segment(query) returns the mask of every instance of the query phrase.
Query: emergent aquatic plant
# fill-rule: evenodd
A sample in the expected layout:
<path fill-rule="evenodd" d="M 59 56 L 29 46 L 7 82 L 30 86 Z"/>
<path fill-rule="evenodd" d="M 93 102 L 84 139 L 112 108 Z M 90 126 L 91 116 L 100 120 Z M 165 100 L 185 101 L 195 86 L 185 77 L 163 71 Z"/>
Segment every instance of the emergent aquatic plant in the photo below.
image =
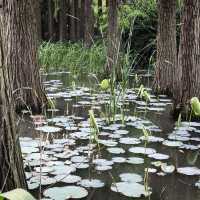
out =
<path fill-rule="evenodd" d="M 13 190 L 8 192 L 2 193 L 0 193 L 0 200 L 8 199 L 9 200 L 36 200 L 30 193 L 25 190 L 21 189 L 15 189 Z"/>
<path fill-rule="evenodd" d="M 192 111 L 195 115 L 196 116 L 200 116 L 200 103 L 198 98 L 196 97 L 192 97 L 194 98 L 191 98 L 190 102 L 192 110 Z"/>

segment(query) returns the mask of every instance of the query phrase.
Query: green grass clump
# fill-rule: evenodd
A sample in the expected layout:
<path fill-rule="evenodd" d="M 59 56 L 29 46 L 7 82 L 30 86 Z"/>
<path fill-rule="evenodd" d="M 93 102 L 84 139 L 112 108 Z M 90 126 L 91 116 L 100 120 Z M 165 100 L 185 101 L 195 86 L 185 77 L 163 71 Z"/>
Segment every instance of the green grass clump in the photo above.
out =
<path fill-rule="evenodd" d="M 39 61 L 41 66 L 47 70 L 55 69 L 66 70 L 73 72 L 102 73 L 103 73 L 105 64 L 106 64 L 106 49 L 101 42 L 97 42 L 90 47 L 92 48 L 85 48 L 83 44 L 84 43 L 63 43 L 59 42 L 57 43 L 45 42 L 40 46 L 39 51 Z"/>

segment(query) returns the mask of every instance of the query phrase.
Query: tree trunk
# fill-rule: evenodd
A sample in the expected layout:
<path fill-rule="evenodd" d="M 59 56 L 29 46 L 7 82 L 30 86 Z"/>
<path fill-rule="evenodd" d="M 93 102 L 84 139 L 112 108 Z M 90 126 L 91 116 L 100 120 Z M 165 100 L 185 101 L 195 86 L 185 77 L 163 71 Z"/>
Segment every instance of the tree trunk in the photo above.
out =
<path fill-rule="evenodd" d="M 42 29 L 41 14 L 41 0 L 36 0 L 34 5 L 35 5 L 36 20 L 37 28 L 38 37 L 38 41 L 41 42 L 42 38 Z"/>
<path fill-rule="evenodd" d="M 76 21 L 75 6 L 75 1 L 73 0 L 71 1 L 70 10 L 70 23 L 71 21 L 70 26 L 70 40 L 72 41 L 76 41 Z"/>
<path fill-rule="evenodd" d="M 17 188 L 22 188 L 26 189 L 27 185 L 25 179 L 25 174 L 24 172 L 22 156 L 19 143 L 19 136 L 16 132 L 15 121 L 13 92 L 12 75 L 11 77 L 12 67 L 7 62 L 7 56 L 9 56 L 6 49 L 8 45 L 12 45 L 11 41 L 6 40 L 5 34 L 9 34 L 9 29 L 4 29 L 5 26 L 3 22 L 4 21 L 10 22 L 10 20 L 14 20 L 15 16 L 13 12 L 16 8 L 13 7 L 14 4 L 12 0 L 4 1 L 3 9 L 6 4 L 7 10 L 6 9 L 7 15 L 5 16 L 0 15 L 0 82 L 1 86 L 0 101 L 0 158 L 0 187 L 2 191 L 8 191 Z M 4 13 L 5 11 L 0 9 L 0 14 Z M 11 28 L 11 24 L 7 24 Z M 12 54 L 13 58 L 16 54 Z M 3 18 L 6 17 L 6 19 Z"/>
<path fill-rule="evenodd" d="M 80 28 L 81 30 L 81 23 L 80 25 L 81 19 L 81 1 L 79 0 L 75 0 L 77 1 L 76 4 L 76 14 L 77 18 L 76 29 L 76 34 L 77 40 L 80 40 L 81 38 L 81 33 Z"/>
<path fill-rule="evenodd" d="M 94 30 L 94 26 L 93 21 L 94 23 L 93 17 L 92 4 L 92 0 L 85 0 L 84 14 L 85 16 L 85 30 L 84 39 L 84 43 L 86 47 L 90 47 L 92 45 L 93 41 Z"/>
<path fill-rule="evenodd" d="M 172 94 L 173 83 L 174 77 L 175 69 L 177 65 L 177 56 L 176 35 L 176 0 L 158 0 L 158 22 L 157 43 L 157 56 L 156 67 L 154 85 L 154 90 L 159 93 L 170 94 Z"/>
<path fill-rule="evenodd" d="M 39 71 L 39 66 L 37 62 L 37 53 L 38 48 L 37 31 L 36 19 L 34 6 L 32 0 L 23 0 L 19 1 L 9 0 L 5 0 L 3 7 L 2 20 L 4 33 L 2 36 L 5 42 L 4 44 L 5 48 L 5 62 L 6 66 L 10 68 L 9 75 L 12 81 L 13 87 L 13 92 L 16 104 L 16 109 L 18 110 L 29 107 L 36 112 L 40 112 L 42 108 L 46 103 L 46 97 L 42 87 L 41 88 L 41 83 Z"/>
<path fill-rule="evenodd" d="M 85 31 L 85 19 L 84 12 L 85 0 L 81 0 L 81 4 L 80 19 L 80 38 L 83 39 L 84 39 Z"/>
<path fill-rule="evenodd" d="M 118 0 L 109 0 L 108 11 L 108 42 L 107 57 L 108 61 L 107 62 L 106 69 L 106 73 L 109 74 L 112 72 L 112 71 L 114 67 L 117 71 L 118 59 L 120 44 L 120 38 L 118 22 Z"/>
<path fill-rule="evenodd" d="M 62 42 L 67 40 L 68 36 L 68 30 L 67 25 L 68 27 L 67 20 L 67 1 L 65 0 L 60 0 L 60 4 L 59 19 L 59 40 L 62 41 Z"/>
<path fill-rule="evenodd" d="M 181 31 L 180 40 L 179 52 L 178 61 L 178 67 L 176 73 L 176 78 L 179 80 L 176 85 L 175 92 L 174 90 L 175 96 L 175 101 L 176 105 L 180 104 L 180 105 L 184 106 L 188 103 L 191 98 L 195 96 L 200 98 L 200 40 L 200 4 L 199 0 L 184 0 L 184 5 L 182 15 Z"/>
<path fill-rule="evenodd" d="M 54 5 L 53 0 L 48 0 L 48 28 L 49 36 L 49 40 L 55 41 L 56 39 L 55 23 L 54 18 Z"/>

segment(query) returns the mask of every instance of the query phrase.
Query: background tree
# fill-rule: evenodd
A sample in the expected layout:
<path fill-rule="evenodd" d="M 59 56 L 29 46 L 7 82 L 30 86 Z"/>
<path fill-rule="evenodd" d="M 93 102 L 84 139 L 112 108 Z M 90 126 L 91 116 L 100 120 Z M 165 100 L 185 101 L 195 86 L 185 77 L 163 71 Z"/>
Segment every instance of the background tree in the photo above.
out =
<path fill-rule="evenodd" d="M 3 14 L 3 28 L 5 32 L 2 36 L 4 41 L 8 41 L 4 43 L 5 47 L 5 56 L 6 54 L 5 61 L 6 67 L 12 68 L 9 71 L 10 80 L 12 80 L 14 97 L 16 102 L 16 108 L 19 109 L 23 108 L 27 106 L 31 107 L 35 111 L 39 112 L 46 102 L 46 97 L 42 87 L 40 77 L 39 70 L 39 66 L 37 60 L 38 40 L 36 20 L 35 5 L 35 1 L 25 0 L 17 1 L 12 0 L 4 2 L 2 16 Z M 9 11 L 8 13 L 7 8 Z"/>
<path fill-rule="evenodd" d="M 176 0 L 158 0 L 158 20 L 157 41 L 157 56 L 155 73 L 154 88 L 156 92 L 169 94 L 172 92 L 175 69 L 177 64 L 177 56 L 176 35 Z"/>
<path fill-rule="evenodd" d="M 59 8 L 60 6 L 59 11 L 59 40 L 63 42 L 67 40 L 68 38 L 68 26 L 67 28 L 68 20 L 68 15 L 67 17 L 68 11 L 68 6 L 69 8 L 68 1 L 66 0 L 60 0 L 59 3 Z"/>
<path fill-rule="evenodd" d="M 85 0 L 84 12 L 85 24 L 84 41 L 86 47 L 90 47 L 91 46 L 93 42 L 94 28 L 94 21 L 93 16 L 94 18 L 92 7 L 92 0 Z"/>
<path fill-rule="evenodd" d="M 14 7 L 12 6 L 14 5 L 12 0 L 5 0 L 2 9 L 0 8 L 0 13 L 5 13 L 1 10 L 6 8 L 8 15 L 4 16 L 0 15 L 0 82 L 1 86 L 0 99 L 0 164 L 0 186 L 1 190 L 6 191 L 11 190 L 15 188 L 26 188 L 27 186 L 25 180 L 25 176 L 24 172 L 22 156 L 19 143 L 19 136 L 16 131 L 14 108 L 13 88 L 13 80 L 11 75 L 12 67 L 7 64 L 7 49 L 6 51 L 7 45 L 7 41 L 8 42 L 4 36 L 5 34 L 9 34 L 10 29 L 3 29 L 4 25 L 2 22 L 4 21 L 3 18 L 6 17 L 7 22 L 14 19 L 15 15 L 12 15 Z M 15 56 L 14 54 L 11 56 Z M 12 45 L 11 43 L 8 44 Z"/>
<path fill-rule="evenodd" d="M 106 70 L 107 74 L 110 74 L 113 68 L 113 67 L 117 67 L 118 58 L 118 54 L 120 43 L 119 37 L 120 33 L 119 32 L 118 13 L 118 7 L 119 3 L 118 0 L 109 0 L 108 3 L 108 43 L 107 52 L 107 56 L 108 62 L 107 60 Z"/>
<path fill-rule="evenodd" d="M 177 80 L 174 87 L 175 88 L 174 93 L 175 101 L 176 105 L 180 103 L 181 105 L 185 106 L 191 98 L 195 96 L 200 98 L 200 40 L 200 4 L 199 0 L 184 0 L 183 7 L 181 25 L 180 43 L 179 50 L 178 61 L 178 65 L 175 78 Z"/>

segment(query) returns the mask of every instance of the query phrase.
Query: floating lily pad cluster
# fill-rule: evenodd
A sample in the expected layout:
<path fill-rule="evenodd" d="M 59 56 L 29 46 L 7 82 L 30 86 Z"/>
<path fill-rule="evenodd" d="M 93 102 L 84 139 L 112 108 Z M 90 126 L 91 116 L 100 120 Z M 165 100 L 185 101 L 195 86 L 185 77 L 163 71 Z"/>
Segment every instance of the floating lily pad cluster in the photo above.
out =
<path fill-rule="evenodd" d="M 126 124 L 122 124 L 120 113 L 116 114 L 115 121 L 111 124 L 107 124 L 105 116 L 101 115 L 104 106 L 109 103 L 110 94 L 106 90 L 98 92 L 94 91 L 86 87 L 64 87 L 60 80 L 52 80 L 44 82 L 48 93 L 48 98 L 53 101 L 57 101 L 66 105 L 70 104 L 70 110 L 68 114 L 60 109 L 59 105 L 55 104 L 54 108 L 48 110 L 49 114 L 42 123 L 37 123 L 34 131 L 35 137 L 21 137 L 20 140 L 28 184 L 30 190 L 38 189 L 40 184 L 49 188 L 43 191 L 44 197 L 48 199 L 74 199 L 87 197 L 90 188 L 96 188 L 109 187 L 110 191 L 119 193 L 127 197 L 138 197 L 151 195 L 153 189 L 144 182 L 145 173 L 151 174 L 155 176 L 166 176 L 176 172 L 183 176 L 196 176 L 200 175 L 200 168 L 188 165 L 176 166 L 172 158 L 174 152 L 184 153 L 200 149 L 200 123 L 196 122 L 182 122 L 179 127 L 175 127 L 173 131 L 164 135 L 160 127 L 155 124 L 150 120 L 139 116 L 135 116 L 131 110 L 131 106 L 135 105 L 137 110 L 143 114 L 144 111 L 151 112 L 160 117 L 160 112 L 165 111 L 166 106 L 171 104 L 171 100 L 162 95 L 158 98 L 152 94 L 149 103 L 138 99 L 134 89 L 127 89 L 124 99 L 119 95 L 119 104 L 123 102 L 128 105 L 124 120 Z M 98 135 L 98 140 L 94 142 L 93 130 L 90 126 L 87 111 L 93 108 L 95 115 L 97 124 L 100 131 Z M 144 135 L 143 130 L 148 130 L 149 135 Z M 199 187 L 199 182 L 196 182 L 196 186 Z M 106 174 L 109 178 L 105 179 Z"/>

